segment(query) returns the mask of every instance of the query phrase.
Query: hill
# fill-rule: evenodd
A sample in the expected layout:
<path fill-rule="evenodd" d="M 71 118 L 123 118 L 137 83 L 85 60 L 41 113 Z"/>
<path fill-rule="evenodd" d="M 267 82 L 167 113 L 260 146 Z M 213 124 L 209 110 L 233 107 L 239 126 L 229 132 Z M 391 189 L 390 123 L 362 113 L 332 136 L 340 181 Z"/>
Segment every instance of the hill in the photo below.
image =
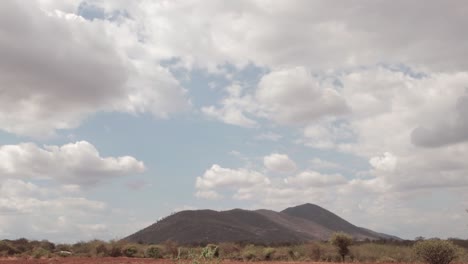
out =
<path fill-rule="evenodd" d="M 264 244 L 298 243 L 313 240 L 327 240 L 333 232 L 342 231 L 350 234 L 357 239 L 368 239 L 372 240 L 381 239 L 398 239 L 398 238 L 356 226 L 325 209 L 313 204 L 305 204 L 299 206 L 288 208 L 280 212 L 262 209 L 254 211 L 236 209 L 225 211 L 201 210 L 193 210 L 181 211 L 151 225 L 123 239 L 124 241 L 154 244 L 170 240 L 182 244 L 195 244 L 229 242 L 240 242 Z"/>
<path fill-rule="evenodd" d="M 280 212 L 291 216 L 307 220 L 334 232 L 339 231 L 347 233 L 351 235 L 356 239 L 360 240 L 369 239 L 394 239 L 399 240 L 398 237 L 376 232 L 365 228 L 355 226 L 342 218 L 331 212 L 319 206 L 312 204 L 309 203 L 298 206 L 288 208 Z"/>

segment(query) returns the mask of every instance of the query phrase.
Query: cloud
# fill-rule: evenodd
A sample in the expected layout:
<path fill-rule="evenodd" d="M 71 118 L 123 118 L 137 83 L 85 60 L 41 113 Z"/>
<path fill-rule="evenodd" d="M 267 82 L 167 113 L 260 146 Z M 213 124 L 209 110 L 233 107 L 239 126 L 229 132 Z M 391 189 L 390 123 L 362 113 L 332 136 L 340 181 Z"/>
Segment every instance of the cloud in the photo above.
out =
<path fill-rule="evenodd" d="M 219 102 L 220 107 L 210 106 L 204 107 L 201 109 L 204 114 L 209 117 L 217 119 L 227 124 L 236 125 L 244 127 L 254 127 L 258 123 L 254 120 L 246 116 L 245 112 L 251 112 L 255 111 L 255 103 L 250 95 L 243 95 L 243 88 L 239 85 L 235 84 L 226 88 L 228 95 Z"/>
<path fill-rule="evenodd" d="M 340 67 L 346 68 L 383 62 L 394 64 L 399 63 L 437 70 L 447 71 L 467 69 L 468 63 L 462 59 L 465 52 L 467 39 L 464 26 L 468 21 L 459 3 L 450 3 L 442 6 L 435 2 L 416 1 L 409 4 L 404 1 L 394 1 L 377 5 L 367 2 L 357 4 L 353 3 L 341 4 L 325 1 L 314 2 L 300 0 L 286 3 L 269 3 L 262 1 L 239 2 L 226 4 L 213 1 L 172 2 L 164 4 L 149 1 L 126 3 L 103 2 L 103 6 L 126 10 L 131 17 L 135 17 L 147 42 L 154 43 L 153 52 L 168 57 L 178 57 L 184 67 L 204 67 L 212 71 L 217 71 L 217 65 L 228 63 L 241 67 L 251 63 L 273 69 L 303 65 L 309 66 L 312 70 L 323 71 Z M 424 3 L 424 13 L 420 8 Z M 398 20 L 393 16 L 398 13 Z"/>
<path fill-rule="evenodd" d="M 206 171 L 202 177 L 197 177 L 196 182 L 196 189 L 206 190 L 224 187 L 234 188 L 238 187 L 249 186 L 260 184 L 269 184 L 269 179 L 265 176 L 259 172 L 242 168 L 238 169 L 234 169 L 224 168 L 214 163 L 211 168 Z"/>
<path fill-rule="evenodd" d="M 195 194 L 196 197 L 201 198 L 207 199 L 210 200 L 217 200 L 221 198 L 222 198 L 222 194 L 221 196 L 218 192 L 211 190 L 200 190 L 202 191 L 197 191 Z"/>
<path fill-rule="evenodd" d="M 466 84 L 468 76 L 465 72 L 445 73 L 435 73 L 427 72 L 422 75 L 413 74 L 409 71 L 384 67 L 376 67 L 345 74 L 340 79 L 343 86 L 342 93 L 354 113 L 346 119 L 353 136 L 348 142 L 331 139 L 333 149 L 359 156 L 369 161 L 375 169 L 370 173 L 377 179 L 376 183 L 398 190 L 405 190 L 409 191 L 421 188 L 447 188 L 467 186 L 466 178 L 462 176 L 468 172 L 468 167 L 462 157 L 468 153 L 468 143 L 459 138 L 455 142 L 451 135 L 460 134 L 458 130 L 463 130 L 463 122 L 460 114 L 466 93 Z M 448 131 L 440 135 L 436 144 L 428 149 L 428 145 L 412 144 L 415 140 L 430 139 L 435 139 L 431 133 L 421 133 L 420 127 L 432 127 L 434 131 Z M 454 118 L 459 120 L 458 127 L 447 126 L 447 120 Z"/>
<path fill-rule="evenodd" d="M 458 98 L 454 111 L 448 114 L 445 120 L 439 120 L 428 127 L 422 126 L 417 127 L 411 134 L 411 140 L 415 145 L 423 147 L 440 147 L 446 145 L 454 144 L 468 141 L 468 96 L 465 95 Z"/>
<path fill-rule="evenodd" d="M 323 120 L 319 122 L 315 122 L 303 128 L 303 138 L 298 141 L 307 146 L 319 149 L 332 149 L 344 144 L 347 142 L 352 141 L 356 135 L 352 128 L 347 121 L 337 122 L 333 122 L 336 121 L 332 119 L 330 120 Z"/>
<path fill-rule="evenodd" d="M 301 188 L 320 187 L 338 185 L 345 184 L 347 181 L 342 175 L 338 174 L 322 174 L 318 172 L 312 171 L 305 171 L 295 176 L 286 178 L 285 183 Z"/>
<path fill-rule="evenodd" d="M 324 160 L 319 158 L 314 158 L 310 160 L 310 163 L 313 168 L 314 169 L 319 170 L 323 169 L 328 170 L 338 169 L 342 168 L 342 165 L 339 164 L 328 160 Z"/>
<path fill-rule="evenodd" d="M 259 140 L 264 140 L 273 141 L 275 142 L 281 139 L 283 137 L 282 135 L 269 131 L 271 132 L 262 133 L 256 136 L 255 138 Z"/>
<path fill-rule="evenodd" d="M 375 169 L 383 171 L 387 171 L 391 172 L 394 171 L 397 165 L 397 158 L 389 152 L 386 152 L 382 155 L 384 156 L 372 157 L 369 162 Z"/>
<path fill-rule="evenodd" d="M 3 87 L 0 99 L 0 129 L 15 134 L 39 137 L 51 136 L 56 130 L 75 128 L 87 117 L 96 112 L 103 111 L 113 111 L 131 113 L 152 113 L 155 117 L 164 118 L 171 113 L 183 110 L 188 104 L 184 91 L 170 73 L 156 63 L 147 49 L 142 43 L 138 42 L 136 33 L 129 22 L 118 24 L 103 20 L 88 21 L 76 15 L 52 9 L 46 9 L 50 3 L 42 2 L 22 3 L 8 0 L 0 2 L 0 15 L 4 25 L 0 40 L 0 81 Z"/>
<path fill-rule="evenodd" d="M 253 92 L 247 92 L 239 85 L 233 85 L 226 88 L 228 95 L 219 101 L 219 107 L 213 106 L 207 106 L 202 108 L 202 112 L 206 115 L 217 119 L 225 123 L 247 127 L 254 127 L 258 122 L 252 118 L 264 118 L 280 124 L 297 124 L 304 125 L 328 116 L 341 116 L 349 111 L 345 101 L 337 91 L 331 87 L 327 87 L 313 78 L 311 74 L 303 67 L 297 67 L 274 71 L 263 76 Z"/>
<path fill-rule="evenodd" d="M 305 68 L 300 67 L 275 71 L 263 76 L 259 83 L 256 92 L 256 97 L 266 117 L 281 124 L 306 124 L 328 115 L 340 115 L 346 113 L 348 109 L 345 101 L 335 89 L 327 87 L 322 87 L 318 80 L 315 80 Z"/>
<path fill-rule="evenodd" d="M 124 185 L 131 190 L 138 191 L 139 191 L 145 188 L 150 187 L 153 185 L 149 182 L 145 180 L 141 179 L 134 179 L 136 180 L 129 181 Z"/>
<path fill-rule="evenodd" d="M 295 162 L 291 160 L 288 156 L 284 154 L 273 153 L 269 155 L 264 157 L 263 160 L 264 165 L 269 171 L 276 172 L 280 173 L 291 172 L 295 171 L 297 168 Z"/>
<path fill-rule="evenodd" d="M 92 186 L 113 178 L 122 176 L 135 174 L 143 172 L 145 169 L 144 163 L 130 156 L 112 157 L 101 157 L 97 149 L 91 144 L 85 141 L 66 144 L 62 146 L 45 146 L 42 148 L 33 143 L 23 143 L 16 145 L 6 145 L 0 146 L 0 157 L 2 161 L 0 165 L 0 179 L 16 178 L 17 179 L 40 179 L 51 180 L 66 184 L 75 184 L 83 186 Z"/>
<path fill-rule="evenodd" d="M 45 187 L 39 186 L 33 183 L 17 179 L 8 179 L 0 183 L 0 205 L 1 225 L 6 228 L 0 231 L 3 237 L 7 237 L 13 239 L 20 237 L 27 237 L 31 239 L 55 239 L 55 241 L 67 241 L 71 242 L 74 239 L 85 238 L 89 239 L 93 236 L 100 235 L 104 233 L 89 227 L 95 227 L 99 226 L 103 227 L 103 224 L 93 223 L 99 215 L 105 214 L 108 210 L 108 205 L 103 202 L 91 200 L 78 196 L 82 193 L 69 192 L 69 188 L 63 186 L 49 185 Z M 79 226 L 82 232 L 75 233 Z"/>

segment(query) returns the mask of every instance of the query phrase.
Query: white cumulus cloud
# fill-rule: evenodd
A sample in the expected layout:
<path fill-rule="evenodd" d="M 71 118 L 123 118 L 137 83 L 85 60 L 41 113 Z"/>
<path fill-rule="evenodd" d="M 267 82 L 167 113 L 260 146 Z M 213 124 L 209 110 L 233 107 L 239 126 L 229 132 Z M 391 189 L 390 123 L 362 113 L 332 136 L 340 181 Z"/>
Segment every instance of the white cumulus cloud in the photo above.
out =
<path fill-rule="evenodd" d="M 294 161 L 290 159 L 287 155 L 283 154 L 275 153 L 273 153 L 269 155 L 264 157 L 263 160 L 264 165 L 269 171 L 283 173 L 296 171 L 297 167 Z"/>
<path fill-rule="evenodd" d="M 242 168 L 238 169 L 234 169 L 224 168 L 214 163 L 211 168 L 206 171 L 201 177 L 197 177 L 196 182 L 196 188 L 203 190 L 207 190 L 212 189 L 223 187 L 231 187 L 231 188 L 247 186 L 267 184 L 269 183 L 269 179 L 265 176 L 259 172 Z"/>
<path fill-rule="evenodd" d="M 126 20 L 119 24 L 103 20 L 88 21 L 74 14 L 65 13 L 56 9 L 44 2 L 20 2 L 7 0 L 0 3 L 0 16 L 3 27 L 0 36 L 0 80 L 2 84 L 0 100 L 0 129 L 15 134 L 39 137 L 51 136 L 59 129 L 69 129 L 77 127 L 85 117 L 100 111 L 112 111 L 134 113 L 150 112 L 156 117 L 165 118 L 171 113 L 185 109 L 190 104 L 185 97 L 185 91 L 168 71 L 161 67 L 146 46 L 139 42 L 131 21 Z"/>
<path fill-rule="evenodd" d="M 300 173 L 295 176 L 286 178 L 285 183 L 301 188 L 320 187 L 328 186 L 339 185 L 347 183 L 347 181 L 342 175 L 338 174 L 324 174 L 314 171 L 305 171 Z"/>
<path fill-rule="evenodd" d="M 112 157 L 101 157 L 97 149 L 91 143 L 84 141 L 66 144 L 62 146 L 48 146 L 40 147 L 33 143 L 23 143 L 16 145 L 6 145 L 0 146 L 0 158 L 2 162 L 0 165 L 0 179 L 16 178 L 17 179 L 43 179 L 56 181 L 66 184 L 76 184 L 84 186 L 91 186 L 116 177 L 135 174 L 143 172 L 145 169 L 144 163 L 130 156 Z"/>

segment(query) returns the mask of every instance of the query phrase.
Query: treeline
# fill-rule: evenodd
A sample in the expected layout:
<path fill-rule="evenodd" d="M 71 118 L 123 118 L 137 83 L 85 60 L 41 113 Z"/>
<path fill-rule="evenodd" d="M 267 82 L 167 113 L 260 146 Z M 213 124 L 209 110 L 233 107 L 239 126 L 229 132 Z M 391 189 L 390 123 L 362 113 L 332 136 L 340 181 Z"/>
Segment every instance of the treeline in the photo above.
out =
<path fill-rule="evenodd" d="M 341 257 L 336 248 L 328 242 L 313 242 L 296 245 L 255 245 L 244 243 L 225 243 L 202 245 L 183 246 L 171 241 L 156 245 L 135 244 L 122 241 L 105 241 L 95 240 L 70 244 L 55 244 L 45 240 L 41 241 L 23 239 L 0 241 L 0 257 L 7 257 L 11 256 L 27 258 L 41 258 L 64 257 L 72 256 L 77 257 L 123 257 L 146 258 L 156 258 L 178 260 L 190 260 L 209 257 L 213 258 L 249 261 L 267 261 L 271 260 L 286 261 L 306 261 L 341 262 Z M 346 261 L 353 262 L 416 262 L 417 258 L 413 251 L 414 241 L 407 240 L 401 241 L 380 240 L 382 241 L 365 241 L 355 242 L 349 248 L 349 253 L 346 257 Z M 458 262 L 468 262 L 468 240 L 450 239 L 452 243 L 459 246 Z"/>

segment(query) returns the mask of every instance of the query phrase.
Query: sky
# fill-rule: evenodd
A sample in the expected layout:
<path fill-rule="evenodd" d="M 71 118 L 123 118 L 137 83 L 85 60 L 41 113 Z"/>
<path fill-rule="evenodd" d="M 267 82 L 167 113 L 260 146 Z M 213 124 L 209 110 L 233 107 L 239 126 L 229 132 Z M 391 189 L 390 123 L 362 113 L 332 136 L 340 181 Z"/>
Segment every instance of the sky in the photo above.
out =
<path fill-rule="evenodd" d="M 174 212 L 192 209 L 228 210 L 233 208 L 278 210 L 305 203 L 314 203 L 331 211 L 356 225 L 408 239 L 418 236 L 468 238 L 468 121 L 468 5 L 463 1 L 329 1 L 213 0 L 161 1 L 139 0 L 45 0 L 25 1 L 1 0 L 0 9 L 0 238 L 46 239 L 57 242 L 75 242 L 81 240 L 122 238 Z"/>

